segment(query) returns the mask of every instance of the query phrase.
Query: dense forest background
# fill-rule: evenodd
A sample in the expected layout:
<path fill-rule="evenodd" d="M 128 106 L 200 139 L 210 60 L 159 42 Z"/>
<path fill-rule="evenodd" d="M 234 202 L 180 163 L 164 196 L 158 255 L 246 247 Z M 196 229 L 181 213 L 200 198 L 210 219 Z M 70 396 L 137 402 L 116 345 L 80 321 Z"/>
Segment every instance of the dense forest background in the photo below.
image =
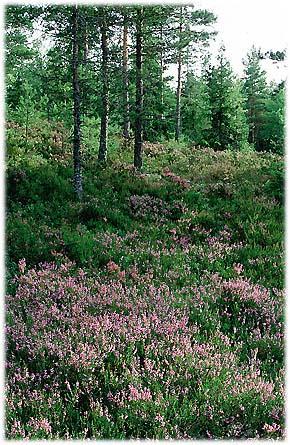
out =
<path fill-rule="evenodd" d="M 244 74 L 241 79 L 235 76 L 225 53 L 225 48 L 221 47 L 214 65 L 207 50 L 210 41 L 215 37 L 214 26 L 216 19 L 213 13 L 190 6 L 119 7 L 46 7 L 7 7 L 6 22 L 6 68 L 7 120 L 18 126 L 17 136 L 25 150 L 31 149 L 27 144 L 28 132 L 39 129 L 37 137 L 43 137 L 53 129 L 55 141 L 61 140 L 63 144 L 69 143 L 73 137 L 75 170 L 80 170 L 81 156 L 105 161 L 117 136 L 124 138 L 124 143 L 131 143 L 135 135 L 135 148 L 134 163 L 139 168 L 142 163 L 142 140 L 153 142 L 175 139 L 220 150 L 229 148 L 234 150 L 249 149 L 282 153 L 284 145 L 284 121 L 285 89 L 284 82 L 267 84 L 266 75 L 259 64 L 262 59 L 269 58 L 278 63 L 285 58 L 284 51 L 263 51 L 253 47 L 244 62 Z M 166 74 L 169 66 L 176 67 L 176 86 Z M 13 149 L 13 141 L 8 140 L 8 152 Z M 42 36 L 35 40 L 36 30 Z M 115 137 L 108 139 L 108 132 Z M 81 143 L 83 155 L 79 152 Z"/>
<path fill-rule="evenodd" d="M 211 54 L 211 42 L 215 40 L 217 18 L 212 12 L 190 6 L 99 6 L 11 5 L 6 7 L 6 314 L 6 438 L 17 439 L 276 439 L 284 437 L 284 159 L 285 83 L 269 82 L 261 64 L 264 59 L 278 66 L 285 60 L 285 51 L 253 47 L 245 57 L 243 76 L 235 76 L 223 44 L 217 55 Z"/>

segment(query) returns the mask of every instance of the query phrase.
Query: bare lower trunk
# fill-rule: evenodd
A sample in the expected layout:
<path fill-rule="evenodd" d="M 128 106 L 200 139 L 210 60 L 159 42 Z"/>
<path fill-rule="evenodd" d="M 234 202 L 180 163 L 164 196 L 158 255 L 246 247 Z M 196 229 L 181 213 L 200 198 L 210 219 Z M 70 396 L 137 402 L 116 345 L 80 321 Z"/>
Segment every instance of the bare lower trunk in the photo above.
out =
<path fill-rule="evenodd" d="M 161 112 L 160 119 L 163 120 L 164 120 L 164 96 L 163 77 L 164 64 L 163 57 L 163 27 L 161 24 L 160 33 L 161 48 L 160 57 L 160 71 L 161 69 L 160 75 L 160 79 L 161 83 L 160 84 L 160 92 L 161 108 Z"/>
<path fill-rule="evenodd" d="M 26 115 L 25 130 L 25 142 L 27 146 L 28 137 L 28 133 L 29 117 L 29 112 L 28 105 L 26 102 Z"/>
<path fill-rule="evenodd" d="M 102 162 L 106 162 L 107 158 L 107 150 L 108 128 L 109 100 L 108 97 L 109 92 L 108 73 L 108 55 L 107 32 L 107 22 L 106 11 L 102 10 L 101 35 L 102 61 L 102 107 L 101 124 L 100 141 L 98 159 Z"/>
<path fill-rule="evenodd" d="M 177 82 L 176 103 L 176 121 L 175 136 L 175 140 L 178 141 L 180 136 L 181 128 L 181 70 L 182 66 L 181 59 L 181 53 L 179 53 L 178 60 L 178 78 Z"/>
<path fill-rule="evenodd" d="M 74 189 L 78 199 L 81 199 L 82 195 L 82 186 L 81 163 L 81 129 L 80 106 L 80 99 L 79 76 L 79 52 L 78 29 L 78 10 L 77 6 L 73 6 L 72 23 L 73 49 L 72 65 L 73 81 L 73 107 L 74 125 L 73 148 L 74 174 Z"/>
<path fill-rule="evenodd" d="M 88 35 L 87 26 L 87 22 L 85 22 L 84 39 L 84 49 L 83 62 L 85 63 L 87 62 L 88 54 Z"/>
<path fill-rule="evenodd" d="M 130 122 L 129 111 L 129 92 L 128 69 L 128 18 L 126 12 L 124 12 L 123 33 L 123 92 L 124 112 L 123 131 L 123 135 L 125 139 L 129 139 Z"/>
<path fill-rule="evenodd" d="M 255 127 L 253 123 L 250 129 L 249 136 L 249 140 L 251 144 L 255 145 L 256 140 L 255 135 Z"/>
<path fill-rule="evenodd" d="M 178 77 L 177 81 L 176 102 L 176 118 L 175 137 L 175 141 L 179 141 L 180 134 L 181 130 L 181 90 L 182 86 L 181 81 L 182 59 L 182 51 L 181 46 L 178 50 Z M 181 43 L 182 31 L 182 7 L 180 7 L 180 13 L 179 34 L 179 43 Z"/>
<path fill-rule="evenodd" d="M 249 131 L 249 142 L 254 145 L 255 145 L 255 130 L 254 117 L 253 108 L 252 104 L 250 104 L 249 113 L 250 117 L 249 122 L 250 120 Z"/>
<path fill-rule="evenodd" d="M 134 165 L 137 169 L 141 169 L 142 165 L 142 154 L 143 132 L 143 95 L 142 72 L 142 22 L 143 8 L 139 7 L 137 10 L 136 27 L 136 109 L 135 132 L 134 161 Z"/>

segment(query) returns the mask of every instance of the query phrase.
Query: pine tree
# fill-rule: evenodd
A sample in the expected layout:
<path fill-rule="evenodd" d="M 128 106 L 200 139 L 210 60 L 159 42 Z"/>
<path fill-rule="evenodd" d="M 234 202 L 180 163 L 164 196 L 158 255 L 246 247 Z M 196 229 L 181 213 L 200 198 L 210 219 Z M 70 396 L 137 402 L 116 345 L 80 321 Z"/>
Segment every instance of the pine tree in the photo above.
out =
<path fill-rule="evenodd" d="M 177 78 L 176 101 L 175 126 L 175 140 L 178 141 L 181 133 L 181 101 L 183 68 L 184 64 L 189 68 L 191 62 L 191 58 L 195 53 L 196 48 L 199 46 L 206 45 L 210 39 L 214 37 L 216 33 L 209 28 L 215 23 L 216 17 L 210 11 L 204 10 L 198 10 L 191 6 L 180 6 L 178 10 L 177 25 L 177 29 L 175 33 L 175 54 L 177 66 Z"/>
<path fill-rule="evenodd" d="M 123 136 L 125 140 L 129 139 L 130 122 L 130 118 L 129 89 L 128 66 L 128 23 L 129 25 L 128 9 L 124 7 L 123 12 L 123 40 L 122 57 L 123 65 L 122 63 L 123 75 Z"/>
<path fill-rule="evenodd" d="M 248 129 L 243 104 L 243 98 L 240 83 L 235 79 L 230 65 L 228 61 L 225 57 L 225 48 L 222 46 L 218 55 L 217 60 L 218 65 L 215 67 L 211 67 L 207 74 L 207 83 L 209 88 L 211 115 L 211 128 L 209 141 L 212 147 L 221 150 L 229 148 L 239 149 L 246 145 L 248 134 Z"/>
<path fill-rule="evenodd" d="M 192 142 L 197 145 L 208 146 L 209 132 L 211 128 L 211 120 L 210 97 L 208 86 L 203 76 L 197 77 L 193 73 L 189 73 L 184 87 L 185 91 L 182 110 L 184 135 Z"/>
<path fill-rule="evenodd" d="M 254 47 L 253 46 L 247 57 L 247 59 L 244 63 L 245 67 L 243 91 L 246 99 L 247 119 L 249 127 L 249 141 L 257 150 L 261 150 L 265 147 L 262 141 L 261 134 L 265 121 L 265 108 L 268 92 L 266 77 L 266 73 L 262 69 L 260 65 L 261 56 L 261 52 Z"/>
<path fill-rule="evenodd" d="M 143 7 L 137 7 L 136 16 L 136 106 L 135 129 L 135 134 L 134 157 L 134 166 L 140 170 L 142 166 L 142 155 L 143 133 L 143 89 L 142 66 L 142 55 L 143 41 L 142 37 L 143 15 Z"/>
<path fill-rule="evenodd" d="M 166 117 L 165 91 L 166 87 L 166 78 L 164 78 L 164 74 L 167 64 L 166 54 L 170 51 L 170 35 L 172 31 L 170 27 L 171 16 L 173 8 L 161 6 L 144 7 L 143 14 L 143 97 L 144 102 L 143 111 L 143 123 L 144 139 L 151 141 L 155 141 L 167 133 L 168 122 L 165 121 Z"/>
<path fill-rule="evenodd" d="M 72 31 L 73 49 L 72 58 L 73 90 L 73 106 L 74 126 L 73 147 L 74 169 L 74 187 L 77 198 L 81 200 L 83 191 L 82 186 L 81 161 L 81 125 L 80 102 L 79 73 L 79 41 L 78 34 L 79 20 L 79 16 L 78 7 L 74 5 L 72 12 Z"/>
<path fill-rule="evenodd" d="M 109 108 L 109 90 L 108 61 L 109 56 L 108 51 L 108 14 L 106 6 L 99 8 L 100 12 L 100 25 L 101 37 L 102 59 L 101 71 L 102 77 L 102 91 L 101 95 L 102 99 L 101 126 L 99 151 L 98 158 L 100 162 L 105 162 L 107 158 L 107 148 L 108 130 Z"/>
<path fill-rule="evenodd" d="M 270 150 L 282 154 L 284 150 L 285 138 L 285 86 L 283 81 L 278 85 L 273 83 L 270 87 L 270 93 L 266 101 L 265 108 L 265 115 L 264 124 L 261 130 L 260 134 L 263 145 L 267 151 Z"/>

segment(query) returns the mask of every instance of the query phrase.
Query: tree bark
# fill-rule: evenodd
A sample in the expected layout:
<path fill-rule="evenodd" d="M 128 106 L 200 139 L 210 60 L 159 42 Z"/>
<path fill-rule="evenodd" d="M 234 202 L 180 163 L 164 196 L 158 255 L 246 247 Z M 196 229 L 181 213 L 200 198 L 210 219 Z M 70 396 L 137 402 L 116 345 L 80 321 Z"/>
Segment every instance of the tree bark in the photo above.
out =
<path fill-rule="evenodd" d="M 109 100 L 109 90 L 108 67 L 108 48 L 107 25 L 107 14 L 103 7 L 102 15 L 101 20 L 101 38 L 102 60 L 102 107 L 101 124 L 100 141 L 98 159 L 102 162 L 106 162 L 107 158 L 107 150 L 108 128 Z"/>
<path fill-rule="evenodd" d="M 160 93 L 161 109 L 160 120 L 163 121 L 164 119 L 164 94 L 163 75 L 164 68 L 163 51 L 163 26 L 161 23 L 160 32 L 160 40 L 161 44 L 160 55 Z M 162 130 L 162 126 L 161 124 L 161 128 Z"/>
<path fill-rule="evenodd" d="M 83 58 L 83 63 L 85 64 L 87 63 L 88 53 L 88 30 L 87 21 L 85 21 L 84 30 L 84 41 Z"/>
<path fill-rule="evenodd" d="M 143 93 L 142 70 L 142 30 L 143 8 L 139 6 L 137 10 L 136 25 L 136 108 L 135 131 L 134 160 L 134 165 L 137 169 L 141 169 L 142 165 L 142 154 L 143 132 Z"/>
<path fill-rule="evenodd" d="M 130 119 L 129 112 L 130 112 L 129 105 L 129 90 L 128 67 L 128 17 L 126 12 L 124 12 L 123 17 L 123 94 L 124 110 L 123 131 L 123 135 L 126 140 L 130 139 L 129 138 L 130 123 Z"/>
<path fill-rule="evenodd" d="M 181 46 L 182 28 L 182 7 L 180 7 L 180 13 L 179 34 L 179 38 L 178 59 L 178 77 L 177 81 L 176 102 L 176 118 L 175 137 L 175 141 L 179 141 L 181 130 L 181 92 L 182 84 L 181 80 L 182 62 L 182 50 Z"/>
<path fill-rule="evenodd" d="M 27 146 L 28 138 L 28 133 L 29 117 L 29 110 L 28 105 L 26 100 L 26 113 L 25 130 L 25 143 Z"/>
<path fill-rule="evenodd" d="M 80 101 L 79 72 L 79 50 L 78 27 L 79 21 L 78 10 L 77 6 L 73 6 L 72 21 L 73 52 L 72 56 L 73 92 L 73 109 L 74 125 L 73 148 L 74 174 L 73 183 L 74 181 L 74 189 L 78 199 L 81 199 L 83 190 L 82 187 L 81 158 L 81 124 Z"/>
<path fill-rule="evenodd" d="M 175 141 L 179 141 L 180 134 L 181 130 L 181 71 L 182 67 L 181 56 L 181 50 L 178 55 L 178 78 L 177 82 L 176 101 L 176 120 L 175 137 Z"/>

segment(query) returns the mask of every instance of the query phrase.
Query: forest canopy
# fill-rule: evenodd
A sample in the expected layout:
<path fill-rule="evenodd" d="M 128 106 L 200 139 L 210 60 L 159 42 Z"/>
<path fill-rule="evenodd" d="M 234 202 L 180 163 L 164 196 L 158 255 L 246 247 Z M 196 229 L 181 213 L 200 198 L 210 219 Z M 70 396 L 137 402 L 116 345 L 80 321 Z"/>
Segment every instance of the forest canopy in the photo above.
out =
<path fill-rule="evenodd" d="M 81 161 L 88 154 L 103 163 L 111 153 L 109 147 L 112 141 L 108 133 L 123 136 L 124 143 L 130 143 L 134 140 L 134 165 L 140 169 L 142 165 L 142 141 L 157 142 L 173 139 L 189 142 L 195 145 L 210 146 L 218 150 L 232 149 L 237 150 L 249 149 L 282 153 L 284 144 L 284 114 L 285 98 L 284 83 L 268 83 L 260 62 L 265 57 L 281 62 L 286 54 L 282 51 L 262 53 L 260 49 L 253 47 L 244 62 L 244 73 L 241 79 L 235 75 L 226 54 L 226 48 L 222 46 L 215 62 L 209 57 L 209 44 L 216 36 L 215 26 L 216 17 L 212 12 L 189 6 L 112 7 L 106 6 L 8 6 L 6 10 L 6 87 L 7 121 L 18 123 L 27 140 L 28 129 L 41 119 L 44 126 L 62 126 L 73 133 L 75 190 L 80 198 L 82 191 Z M 176 76 L 169 76 L 173 69 Z"/>

